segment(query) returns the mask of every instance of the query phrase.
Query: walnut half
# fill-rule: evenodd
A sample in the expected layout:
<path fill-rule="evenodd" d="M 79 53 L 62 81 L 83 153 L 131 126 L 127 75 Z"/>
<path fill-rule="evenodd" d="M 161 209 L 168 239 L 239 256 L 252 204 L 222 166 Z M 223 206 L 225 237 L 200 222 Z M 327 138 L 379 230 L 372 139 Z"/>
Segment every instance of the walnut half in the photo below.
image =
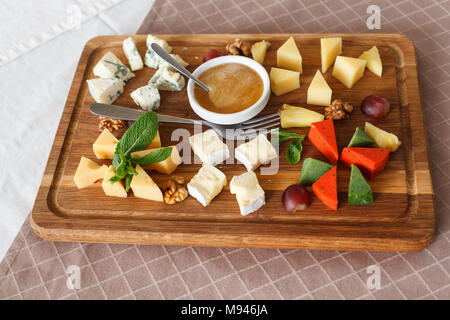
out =
<path fill-rule="evenodd" d="M 353 111 L 353 107 L 350 103 L 346 102 L 342 102 L 342 100 L 340 99 L 335 99 L 331 104 L 330 106 L 326 107 L 325 108 L 325 119 L 329 119 L 338 120 L 342 119 L 349 118 L 352 111 Z"/>
<path fill-rule="evenodd" d="M 109 131 L 122 129 L 123 128 L 127 126 L 127 122 L 123 120 L 106 118 L 104 117 L 99 117 L 99 126 L 98 128 L 100 132 L 104 130 L 104 129 L 108 129 Z"/>
<path fill-rule="evenodd" d="M 188 195 L 188 192 L 186 188 L 183 184 L 184 184 L 184 177 L 175 176 L 170 178 L 169 179 L 163 187 L 164 193 L 163 197 L 165 202 L 169 204 L 174 204 L 178 202 L 180 202 L 186 199 Z"/>
<path fill-rule="evenodd" d="M 251 43 L 247 41 L 239 39 L 235 39 L 233 43 L 228 44 L 225 49 L 227 54 L 232 55 L 237 55 L 250 56 L 251 52 Z"/>

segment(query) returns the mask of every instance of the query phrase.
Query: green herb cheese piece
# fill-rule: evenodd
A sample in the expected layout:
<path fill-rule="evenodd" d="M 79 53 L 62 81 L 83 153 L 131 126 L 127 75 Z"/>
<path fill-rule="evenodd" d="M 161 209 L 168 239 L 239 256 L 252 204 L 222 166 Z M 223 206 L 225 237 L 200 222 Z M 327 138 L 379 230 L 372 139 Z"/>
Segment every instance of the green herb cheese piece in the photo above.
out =
<path fill-rule="evenodd" d="M 357 166 L 352 164 L 351 167 L 351 173 L 349 186 L 348 197 L 348 201 L 350 205 L 364 205 L 369 204 L 373 202 L 373 196 L 372 191 L 370 185 L 366 181 Z"/>
<path fill-rule="evenodd" d="M 308 186 L 312 185 L 315 182 L 324 174 L 333 168 L 333 165 L 311 158 L 306 158 L 303 162 L 300 180 L 300 184 Z"/>
<path fill-rule="evenodd" d="M 348 147 L 368 147 L 372 146 L 375 142 L 366 134 L 364 130 L 359 127 L 357 127 L 349 143 Z"/>

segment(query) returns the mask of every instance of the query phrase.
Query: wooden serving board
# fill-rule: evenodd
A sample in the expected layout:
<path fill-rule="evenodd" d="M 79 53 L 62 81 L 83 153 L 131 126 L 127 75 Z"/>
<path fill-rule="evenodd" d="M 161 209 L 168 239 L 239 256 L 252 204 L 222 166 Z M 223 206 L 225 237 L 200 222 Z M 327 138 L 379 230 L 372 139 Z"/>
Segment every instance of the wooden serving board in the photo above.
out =
<path fill-rule="evenodd" d="M 292 166 L 285 159 L 288 143 L 283 144 L 280 149 L 280 169 L 276 175 L 261 175 L 259 168 L 256 172 L 266 195 L 266 205 L 255 213 L 244 217 L 240 215 L 238 205 L 228 186 L 205 208 L 192 197 L 174 205 L 139 199 L 130 194 L 127 199 L 104 196 L 100 183 L 78 191 L 73 182 L 73 177 L 81 156 L 85 156 L 101 164 L 111 164 L 109 160 L 96 160 L 91 146 L 98 135 L 98 118 L 89 112 L 89 105 L 94 101 L 88 91 L 86 80 L 94 77 L 92 70 L 97 62 L 107 51 L 111 51 L 127 64 L 122 48 L 122 40 L 128 36 L 100 36 L 87 43 L 81 56 L 31 217 L 32 227 L 41 238 L 56 241 L 66 241 L 205 246 L 394 251 L 415 251 L 425 248 L 434 237 L 435 223 L 432 186 L 430 177 L 414 46 L 406 36 L 394 34 L 293 34 L 303 58 L 303 73 L 301 77 L 301 88 L 278 97 L 272 95 L 268 105 L 260 115 L 276 112 L 285 103 L 305 107 L 307 89 L 315 72 L 320 66 L 320 37 L 339 36 L 343 38 L 343 56 L 357 57 L 374 45 L 378 47 L 383 63 L 383 75 L 381 79 L 366 69 L 364 77 L 350 90 L 331 76 L 332 66 L 324 76 L 333 91 L 333 99 L 338 98 L 353 104 L 356 108 L 350 119 L 334 121 L 339 149 L 347 145 L 356 127 L 363 127 L 366 120 L 397 135 L 403 143 L 399 150 L 392 154 L 385 170 L 369 182 L 374 192 L 374 204 L 360 207 L 348 206 L 347 193 L 350 169 L 338 166 L 339 208 L 337 212 L 328 209 L 312 193 L 312 205 L 308 210 L 287 214 L 282 207 L 281 196 L 285 187 L 298 182 L 302 163 Z M 201 57 L 210 49 L 224 50 L 227 43 L 237 38 L 253 41 L 267 40 L 272 43 L 264 63 L 268 71 L 276 64 L 276 49 L 291 35 L 285 34 L 215 34 L 211 35 L 159 35 L 173 47 L 173 52 L 181 55 L 191 65 L 187 68 L 192 71 L 202 62 Z M 161 105 L 159 113 L 192 118 L 199 117 L 190 109 L 185 88 L 180 92 L 161 92 Z M 386 96 L 391 101 L 391 112 L 383 120 L 373 120 L 364 116 L 358 107 L 363 98 L 371 94 Z M 136 76 L 125 85 L 125 92 L 113 104 L 137 109 L 129 94 L 138 87 L 146 84 L 155 70 L 146 67 L 135 72 Z M 161 123 L 160 132 L 163 146 L 187 143 L 171 133 L 178 128 L 183 128 L 193 134 L 193 126 Z M 245 172 L 245 166 L 236 163 L 217 166 L 226 174 L 228 181 L 234 176 Z M 174 174 L 184 176 L 188 182 L 201 166 L 183 163 Z M 310 157 L 327 161 L 306 139 L 301 159 Z M 134 38 L 143 57 L 146 49 L 146 35 L 135 35 Z M 151 176 L 159 185 L 167 179 L 167 175 L 151 172 Z M 312 110 L 323 112 L 323 106 L 307 106 Z M 292 129 L 307 135 L 308 128 Z M 113 132 L 119 136 L 124 132 Z"/>

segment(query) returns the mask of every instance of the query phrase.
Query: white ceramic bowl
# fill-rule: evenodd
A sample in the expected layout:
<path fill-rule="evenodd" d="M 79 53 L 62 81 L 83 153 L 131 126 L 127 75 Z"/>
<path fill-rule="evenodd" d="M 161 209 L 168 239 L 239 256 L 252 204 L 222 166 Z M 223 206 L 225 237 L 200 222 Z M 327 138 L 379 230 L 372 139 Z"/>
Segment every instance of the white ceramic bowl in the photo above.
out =
<path fill-rule="evenodd" d="M 194 94 L 194 81 L 189 80 L 187 86 L 187 90 L 189 102 L 194 112 L 203 119 L 210 122 L 218 124 L 228 125 L 240 123 L 248 120 L 254 117 L 262 111 L 267 104 L 270 96 L 270 82 L 268 73 L 263 66 L 254 60 L 243 56 L 223 56 L 212 59 L 200 65 L 193 73 L 194 76 L 198 78 L 203 72 L 210 68 L 226 63 L 237 63 L 245 65 L 255 71 L 261 78 L 263 82 L 263 92 L 259 100 L 254 104 L 248 108 L 239 112 L 226 114 L 220 113 L 212 112 L 202 107 L 196 100 Z"/>

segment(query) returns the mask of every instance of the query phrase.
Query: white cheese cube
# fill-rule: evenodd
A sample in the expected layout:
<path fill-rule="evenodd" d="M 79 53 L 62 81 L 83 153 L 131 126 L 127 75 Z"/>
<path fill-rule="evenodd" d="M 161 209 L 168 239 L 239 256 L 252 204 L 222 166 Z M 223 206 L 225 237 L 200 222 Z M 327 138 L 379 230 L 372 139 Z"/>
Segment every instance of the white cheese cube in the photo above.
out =
<path fill-rule="evenodd" d="M 122 80 L 125 82 L 134 77 L 135 77 L 135 74 L 131 72 L 129 68 L 125 65 L 111 52 L 107 52 L 96 65 L 93 70 L 94 74 L 99 77 L 104 78 L 117 78 Z"/>
<path fill-rule="evenodd" d="M 93 79 L 87 80 L 88 87 L 91 95 L 96 102 L 101 103 L 111 104 L 123 93 L 124 89 L 124 83 L 122 80 L 114 78 L 109 79 L 101 78 L 97 78 Z"/>
<path fill-rule="evenodd" d="M 260 134 L 250 141 L 246 143 L 242 144 L 235 149 L 235 158 L 241 162 L 246 168 L 249 171 L 255 170 L 257 168 L 261 165 L 269 162 L 274 159 L 278 156 L 276 151 L 272 144 L 268 140 L 265 135 Z"/>
<path fill-rule="evenodd" d="M 162 60 L 151 48 L 151 43 L 156 43 L 169 53 L 173 50 L 172 49 L 165 40 L 157 38 L 156 36 L 148 35 L 146 41 L 148 49 L 145 55 L 145 65 L 149 66 L 149 67 L 157 69 L 159 65 Z"/>
<path fill-rule="evenodd" d="M 201 159 L 202 163 L 206 163 L 214 166 L 221 163 L 229 157 L 230 153 L 227 145 L 224 143 L 222 141 L 217 134 L 212 128 L 206 131 L 192 136 L 189 139 L 191 147 L 194 153 Z"/>
<path fill-rule="evenodd" d="M 222 190 L 224 186 L 226 186 L 227 182 L 225 174 L 218 169 L 208 164 L 203 164 L 202 168 L 199 171 L 191 180 L 187 185 L 188 191 L 191 196 L 195 198 L 205 207 L 211 202 L 213 198 L 217 196 Z"/>
<path fill-rule="evenodd" d="M 256 211 L 260 208 L 265 204 L 265 195 L 264 191 L 259 184 L 256 174 L 252 170 L 239 176 L 234 176 L 230 183 L 230 190 L 231 194 L 235 194 L 238 202 L 241 214 L 244 216 Z"/>
<path fill-rule="evenodd" d="M 141 57 L 137 49 L 136 45 L 134 41 L 131 37 L 129 37 L 123 41 L 123 49 L 124 53 L 128 60 L 132 71 L 143 69 L 143 62 Z"/>
<path fill-rule="evenodd" d="M 172 71 L 173 69 L 163 65 L 157 70 L 160 71 L 155 78 L 155 74 L 150 81 L 154 83 L 156 87 L 160 90 L 167 91 L 179 91 L 183 89 L 185 85 L 185 80 L 183 76 L 179 73 L 175 71 Z"/>
<path fill-rule="evenodd" d="M 147 111 L 153 110 L 157 110 L 160 105 L 160 95 L 158 90 L 153 84 L 149 84 L 136 89 L 130 95 L 135 103 L 143 109 Z"/>

